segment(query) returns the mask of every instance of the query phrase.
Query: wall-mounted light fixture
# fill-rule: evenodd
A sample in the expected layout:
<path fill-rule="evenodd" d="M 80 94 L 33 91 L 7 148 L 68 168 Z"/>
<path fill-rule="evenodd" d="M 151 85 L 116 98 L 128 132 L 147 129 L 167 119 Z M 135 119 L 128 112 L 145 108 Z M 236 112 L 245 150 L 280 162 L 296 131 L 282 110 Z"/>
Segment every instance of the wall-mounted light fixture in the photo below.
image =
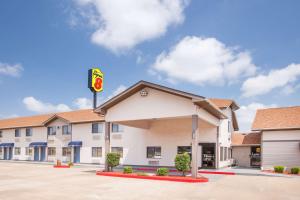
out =
<path fill-rule="evenodd" d="M 142 97 L 146 97 L 148 95 L 148 91 L 146 89 L 142 89 L 140 92 L 140 94 Z"/>

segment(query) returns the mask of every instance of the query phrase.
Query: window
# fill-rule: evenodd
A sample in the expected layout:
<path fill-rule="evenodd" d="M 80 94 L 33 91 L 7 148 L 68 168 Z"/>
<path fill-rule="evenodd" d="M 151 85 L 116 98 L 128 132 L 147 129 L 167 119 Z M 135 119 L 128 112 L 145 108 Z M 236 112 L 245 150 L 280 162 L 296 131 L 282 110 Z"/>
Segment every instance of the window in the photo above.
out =
<path fill-rule="evenodd" d="M 71 147 L 63 147 L 62 150 L 62 156 L 69 157 L 71 156 Z"/>
<path fill-rule="evenodd" d="M 25 155 L 27 156 L 31 156 L 32 154 L 32 148 L 28 147 L 26 147 L 25 150 Z"/>
<path fill-rule="evenodd" d="M 48 127 L 47 129 L 48 135 L 56 135 L 56 127 Z"/>
<path fill-rule="evenodd" d="M 232 148 L 229 148 L 228 151 L 228 158 L 231 159 L 232 159 Z"/>
<path fill-rule="evenodd" d="M 0 155 L 4 154 L 2 152 L 2 148 L 0 148 Z"/>
<path fill-rule="evenodd" d="M 231 121 L 228 121 L 228 132 L 231 132 Z"/>
<path fill-rule="evenodd" d="M 32 128 L 26 128 L 26 134 L 27 138 L 28 136 L 32 136 Z"/>
<path fill-rule="evenodd" d="M 72 131 L 71 127 L 72 129 L 71 125 L 63 125 L 62 128 L 62 133 L 63 135 L 67 135 L 71 134 L 71 129 Z"/>
<path fill-rule="evenodd" d="M 115 153 L 119 153 L 121 156 L 122 159 L 123 155 L 123 147 L 112 147 L 111 150 L 111 152 Z"/>
<path fill-rule="evenodd" d="M 15 137 L 20 137 L 21 135 L 20 129 L 15 129 Z"/>
<path fill-rule="evenodd" d="M 116 133 L 117 132 L 123 132 L 123 126 L 118 124 L 112 123 L 112 132 Z"/>
<path fill-rule="evenodd" d="M 226 161 L 228 158 L 228 148 L 226 147 L 224 147 L 224 160 Z"/>
<path fill-rule="evenodd" d="M 147 158 L 161 158 L 161 147 L 157 147 L 159 146 L 155 147 L 147 147 Z"/>
<path fill-rule="evenodd" d="M 102 157 L 102 147 L 92 147 L 92 157 Z"/>
<path fill-rule="evenodd" d="M 48 147 L 48 156 L 55 156 L 56 154 L 56 148 L 54 147 Z"/>
<path fill-rule="evenodd" d="M 21 153 L 21 148 L 19 147 L 15 147 L 14 152 L 15 155 L 20 155 Z"/>
<path fill-rule="evenodd" d="M 2 131 L 0 129 L 0 138 L 2 138 Z"/>
<path fill-rule="evenodd" d="M 103 131 L 103 123 L 92 123 L 92 133 L 102 133 Z"/>
<path fill-rule="evenodd" d="M 191 148 L 192 150 L 191 146 L 178 146 L 177 149 L 177 154 L 182 154 L 187 152 L 191 157 L 191 151 L 192 153 Z"/>
<path fill-rule="evenodd" d="M 223 148 L 225 147 L 220 147 L 220 161 L 224 161 L 224 155 Z"/>

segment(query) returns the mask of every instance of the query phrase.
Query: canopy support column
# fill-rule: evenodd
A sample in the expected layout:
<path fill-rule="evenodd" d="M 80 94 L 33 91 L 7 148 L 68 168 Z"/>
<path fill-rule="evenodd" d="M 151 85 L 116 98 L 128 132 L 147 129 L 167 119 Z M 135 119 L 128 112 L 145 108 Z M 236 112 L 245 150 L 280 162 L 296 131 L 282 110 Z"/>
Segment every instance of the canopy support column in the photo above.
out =
<path fill-rule="evenodd" d="M 107 154 L 110 153 L 110 131 L 111 123 L 109 122 L 105 122 L 105 171 L 109 171 L 109 167 L 107 161 Z"/>
<path fill-rule="evenodd" d="M 192 167 L 191 172 L 192 170 L 192 176 L 193 178 L 197 178 L 198 170 L 198 140 L 199 136 L 198 119 L 198 115 L 192 115 Z"/>

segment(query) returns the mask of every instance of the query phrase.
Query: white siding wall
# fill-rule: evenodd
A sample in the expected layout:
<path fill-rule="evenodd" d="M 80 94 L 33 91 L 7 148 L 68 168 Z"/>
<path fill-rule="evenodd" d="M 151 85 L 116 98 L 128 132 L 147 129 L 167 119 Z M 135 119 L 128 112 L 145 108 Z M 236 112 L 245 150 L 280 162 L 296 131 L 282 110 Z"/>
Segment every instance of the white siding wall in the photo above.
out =
<path fill-rule="evenodd" d="M 262 138 L 262 169 L 269 169 L 276 165 L 282 165 L 288 167 L 295 167 L 300 166 L 300 130 L 284 130 L 280 131 L 263 131 Z"/>
<path fill-rule="evenodd" d="M 227 147 L 227 149 L 229 152 L 229 149 L 231 145 L 231 136 L 233 131 L 233 127 L 232 118 L 231 108 L 227 108 L 222 110 L 224 113 L 228 118 L 229 119 L 225 119 L 221 120 L 220 127 L 219 143 L 220 147 Z M 228 166 L 231 164 L 231 159 L 227 159 L 228 160 L 221 161 L 219 162 L 219 166 L 220 168 Z M 220 156 L 221 150 L 219 150 L 219 156 L 221 159 L 221 154 Z M 229 131 L 228 129 L 228 122 L 229 124 Z M 223 151 L 224 156 L 225 155 L 225 151 Z M 227 151 L 227 155 L 229 155 L 229 154 Z M 228 158 L 228 156 L 226 157 Z"/>

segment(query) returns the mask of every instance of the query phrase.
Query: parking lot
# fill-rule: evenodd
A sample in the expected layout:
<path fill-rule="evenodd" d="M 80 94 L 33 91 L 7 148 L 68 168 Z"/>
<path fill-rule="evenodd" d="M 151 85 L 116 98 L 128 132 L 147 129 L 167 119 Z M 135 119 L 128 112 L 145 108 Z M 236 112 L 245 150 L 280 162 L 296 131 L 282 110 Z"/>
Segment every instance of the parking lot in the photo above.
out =
<path fill-rule="evenodd" d="M 266 199 L 296 199 L 300 199 L 300 178 L 296 177 L 291 178 L 277 177 L 247 176 L 205 175 L 212 180 L 208 183 L 183 183 L 160 181 L 119 178 L 96 176 L 93 170 L 97 169 L 93 167 L 76 167 L 69 169 L 55 169 L 50 165 L 33 164 L 23 163 L 12 163 L 0 162 L 0 200 L 19 199 L 83 199 L 87 200 L 126 199 L 198 199 L 249 199 L 253 200 Z"/>

